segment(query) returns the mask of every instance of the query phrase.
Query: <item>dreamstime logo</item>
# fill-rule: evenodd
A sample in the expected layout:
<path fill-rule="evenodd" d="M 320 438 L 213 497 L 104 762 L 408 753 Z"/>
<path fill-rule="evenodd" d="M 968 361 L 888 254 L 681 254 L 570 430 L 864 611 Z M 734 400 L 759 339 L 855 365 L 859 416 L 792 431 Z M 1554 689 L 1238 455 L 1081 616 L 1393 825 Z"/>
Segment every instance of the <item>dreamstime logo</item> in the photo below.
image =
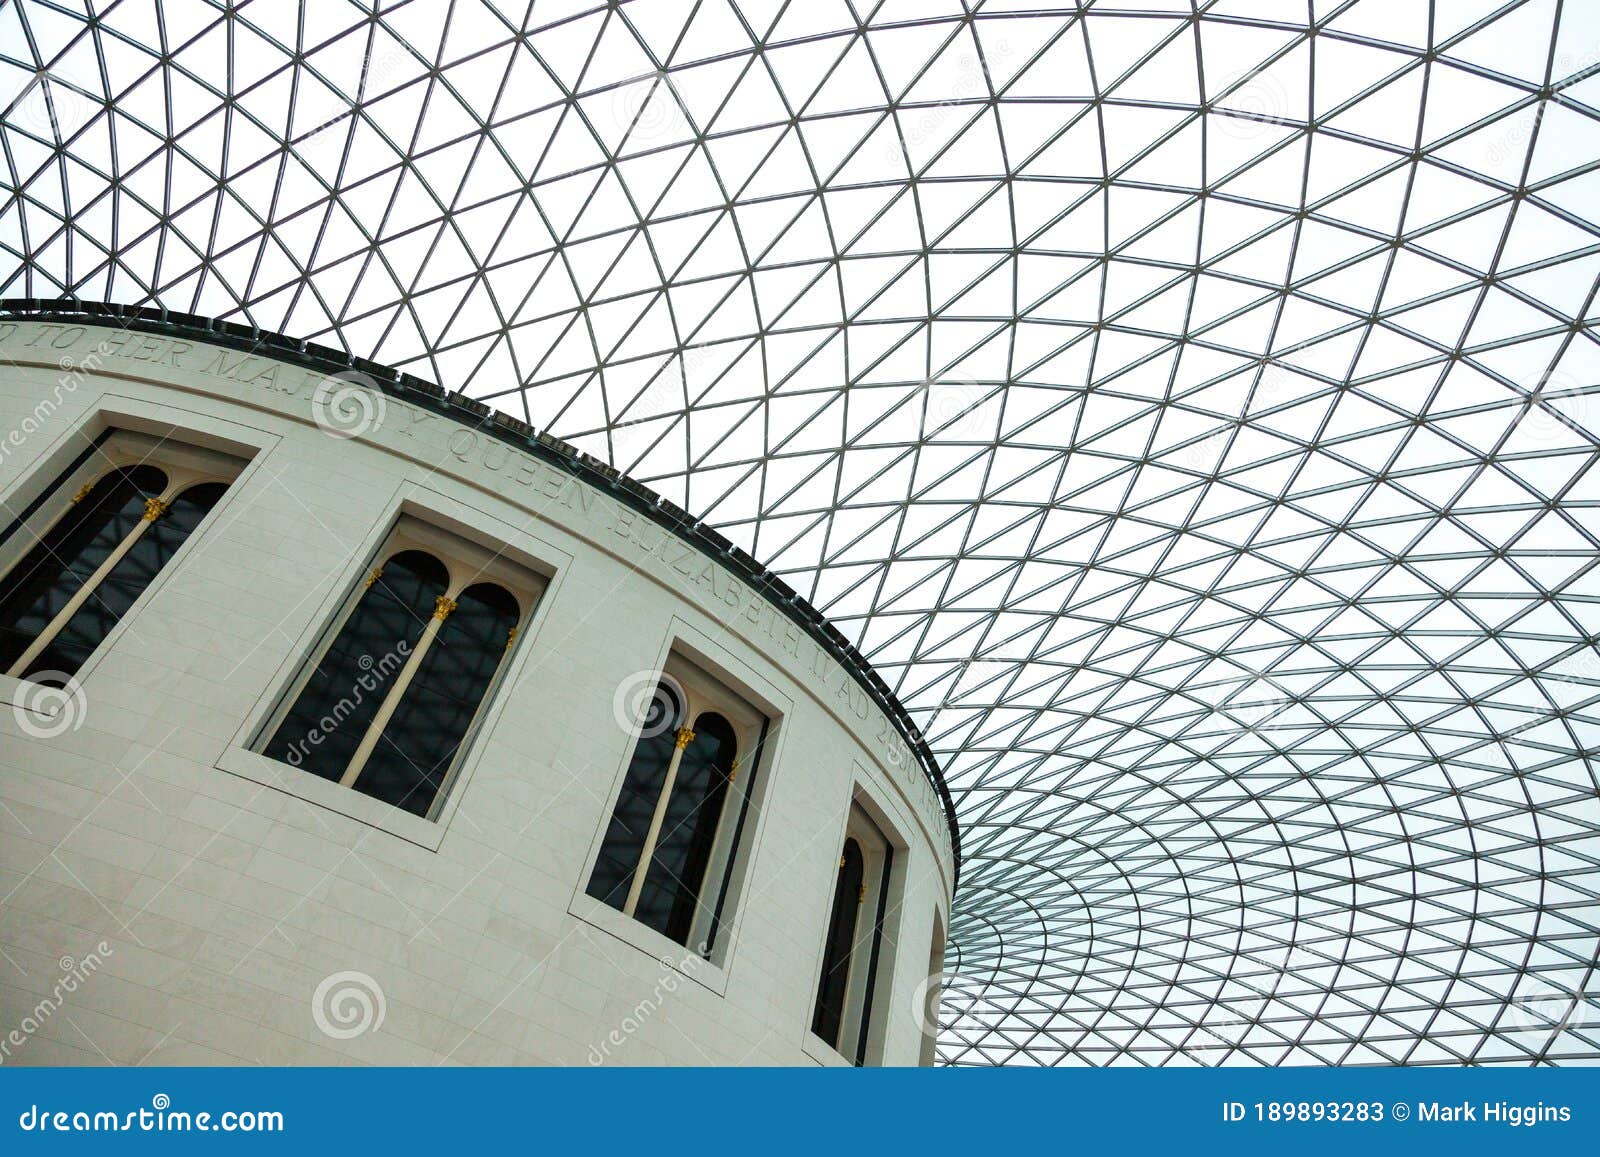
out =
<path fill-rule="evenodd" d="M 710 948 L 703 940 L 695 949 L 676 961 L 669 957 L 659 958 L 661 974 L 651 991 L 634 1005 L 623 1017 L 618 1026 L 612 1029 L 599 1043 L 591 1045 L 586 1059 L 591 1066 L 601 1065 L 610 1059 L 614 1050 L 621 1047 L 645 1025 L 665 1003 L 667 998 L 676 991 L 681 982 L 680 973 L 684 976 L 693 976 Z"/>
<path fill-rule="evenodd" d="M 613 717 L 618 727 L 626 734 L 637 734 L 640 739 L 651 739 L 665 733 L 677 724 L 679 709 L 687 700 L 683 686 L 676 678 L 664 672 L 636 671 L 626 676 L 617 686 L 612 701 Z"/>
<path fill-rule="evenodd" d="M 40 999 L 0 1040 L 0 1065 L 10 1059 L 15 1051 L 23 1047 L 40 1029 L 44 1022 L 65 1005 L 67 998 L 85 984 L 103 966 L 105 958 L 114 954 L 112 947 L 103 940 L 80 960 L 68 955 L 61 956 L 58 964 L 61 974 L 49 993 Z"/>
<path fill-rule="evenodd" d="M 0 94 L 0 106 L 5 107 L 4 122 L 41 138 L 65 141 L 71 138 L 90 120 L 99 104 L 70 80 L 55 72 L 42 70 L 24 75 L 6 91 Z"/>
<path fill-rule="evenodd" d="M 1225 95 L 1215 98 L 1209 106 L 1216 115 L 1210 119 L 1210 124 L 1229 136 L 1244 139 L 1259 136 L 1271 125 L 1281 122 L 1289 103 L 1286 92 L 1274 76 L 1253 72 L 1237 73 L 1222 85 Z"/>
<path fill-rule="evenodd" d="M 1246 730 L 1252 732 L 1260 732 L 1289 706 L 1291 699 L 1269 678 L 1257 677 L 1242 685 L 1223 707 L 1227 715 Z"/>
<path fill-rule="evenodd" d="M 973 380 L 954 378 L 926 381 L 920 386 L 923 397 L 923 430 L 925 434 L 943 437 L 983 435 L 989 392 Z"/>
<path fill-rule="evenodd" d="M 1595 387 L 1582 385 L 1571 375 L 1562 371 L 1553 371 L 1528 395 L 1527 408 L 1518 421 L 1518 432 L 1540 441 L 1569 442 L 1574 434 L 1585 435 L 1592 429 L 1590 419 Z"/>
<path fill-rule="evenodd" d="M 312 997 L 312 1018 L 319 1030 L 329 1037 L 340 1040 L 351 1039 L 379 1029 L 385 1017 L 386 1003 L 384 992 L 376 980 L 368 974 L 357 971 L 341 971 L 329 975 L 319 983 Z"/>
<path fill-rule="evenodd" d="M 662 70 L 641 80 L 615 88 L 610 92 L 609 113 L 614 126 L 630 143 L 640 144 L 666 137 L 684 125 L 683 114 L 677 103 L 673 84 L 667 71 Z"/>
<path fill-rule="evenodd" d="M 318 747 L 339 729 L 369 697 L 387 692 L 392 677 L 403 665 L 412 652 L 409 642 L 401 639 L 394 648 L 375 661 L 369 653 L 358 656 L 357 665 L 361 673 L 354 679 L 348 691 L 298 739 L 291 743 L 283 757 L 291 766 L 300 767 L 309 752 Z M 375 582 L 378 576 L 375 572 L 371 580 Z"/>
<path fill-rule="evenodd" d="M 87 715 L 87 701 L 81 685 L 76 679 L 62 671 L 44 671 L 23 682 L 19 696 L 13 700 L 12 711 L 18 726 L 26 735 L 36 739 L 51 740 L 82 727 Z"/>
<path fill-rule="evenodd" d="M 353 371 L 346 371 L 321 380 L 310 401 L 316 425 L 330 436 L 341 439 L 356 438 L 380 426 L 386 414 L 386 397 L 373 379 Z"/>
<path fill-rule="evenodd" d="M 1564 1032 L 1600 1029 L 1600 992 L 1572 991 L 1552 985 L 1547 985 L 1537 991 L 1522 994 L 1511 1001 L 1508 1007 L 1508 1023 L 1526 1046 L 1538 1048 L 1553 1044 Z"/>
<path fill-rule="evenodd" d="M 913 1012 L 923 1034 L 936 1036 L 941 1030 L 965 1041 L 975 1040 L 998 1027 L 1006 1011 L 992 995 L 990 986 L 973 977 L 949 972 L 940 972 L 929 976 L 917 985 L 911 996 Z"/>

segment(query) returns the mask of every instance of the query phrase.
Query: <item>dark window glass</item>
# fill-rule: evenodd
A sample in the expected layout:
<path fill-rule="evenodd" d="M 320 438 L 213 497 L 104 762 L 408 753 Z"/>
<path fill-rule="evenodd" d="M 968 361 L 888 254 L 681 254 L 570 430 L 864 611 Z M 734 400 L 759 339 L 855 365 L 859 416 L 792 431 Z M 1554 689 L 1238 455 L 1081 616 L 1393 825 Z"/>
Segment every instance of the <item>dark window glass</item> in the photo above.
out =
<path fill-rule="evenodd" d="M 228 489 L 224 483 L 205 483 L 190 487 L 173 499 L 166 511 L 144 528 L 135 541 L 98 586 L 30 665 L 28 676 L 54 671 L 77 670 L 131 607 Z"/>
<path fill-rule="evenodd" d="M 335 781 L 341 778 L 388 691 L 434 613 L 436 601 L 447 590 L 448 578 L 444 563 L 422 551 L 404 551 L 386 560 L 376 581 L 365 591 L 262 754 Z"/>
<path fill-rule="evenodd" d="M 587 890 L 588 894 L 620 910 L 624 908 L 675 746 L 677 729 L 682 725 L 684 707 L 666 681 L 657 687 L 650 704 Z"/>
<path fill-rule="evenodd" d="M 355 789 L 423 817 L 427 816 L 506 650 L 511 631 L 517 624 L 520 612 L 515 598 L 502 587 L 486 583 L 467 587 L 441 625 L 354 785 Z"/>
<path fill-rule="evenodd" d="M 101 478 L 81 501 L 72 505 L 0 582 L 0 671 L 8 671 L 136 526 L 144 516 L 146 499 L 158 496 L 166 486 L 166 474 L 151 466 L 140 466 L 116 470 Z M 56 663 L 56 667 L 71 672 L 78 664 Z M 99 595 L 92 593 L 88 601 L 91 606 Z"/>
<path fill-rule="evenodd" d="M 812 1031 L 837 1049 L 845 1012 L 852 953 L 857 927 L 858 912 L 864 878 L 864 858 L 856 839 L 846 839 L 842 854 L 824 950 L 823 961 Z"/>
<path fill-rule="evenodd" d="M 720 715 L 709 713 L 701 715 L 693 724 L 694 738 L 685 749 L 635 912 L 636 918 L 681 944 L 687 943 L 719 822 L 736 753 L 736 742 L 732 726 Z"/>

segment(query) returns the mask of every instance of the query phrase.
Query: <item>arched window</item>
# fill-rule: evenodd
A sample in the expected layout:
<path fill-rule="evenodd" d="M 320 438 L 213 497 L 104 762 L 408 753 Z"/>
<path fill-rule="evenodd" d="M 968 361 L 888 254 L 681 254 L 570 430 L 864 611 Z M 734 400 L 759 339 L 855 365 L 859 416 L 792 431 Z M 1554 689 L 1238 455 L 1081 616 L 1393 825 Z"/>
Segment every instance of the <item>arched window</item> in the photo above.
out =
<path fill-rule="evenodd" d="M 719 714 L 707 712 L 697 717 L 691 726 L 692 737 L 683 751 L 675 782 L 661 793 L 659 828 L 635 906 L 635 918 L 680 943 L 688 942 L 738 749 L 732 726 Z"/>
<path fill-rule="evenodd" d="M 94 450 L 93 463 L 67 471 L 41 505 L 58 513 L 0 581 L 0 671 L 11 676 L 59 683 L 76 673 L 218 503 L 239 466 L 236 460 L 214 453 L 116 431 Z M 138 458 L 136 462 L 105 469 L 105 462 Z"/>
<path fill-rule="evenodd" d="M 638 739 L 587 889 L 589 895 L 631 915 L 629 903 L 633 881 L 667 775 L 679 749 L 676 741 L 684 721 L 685 705 L 672 683 L 665 680 L 658 685 L 647 706 Z"/>
<path fill-rule="evenodd" d="M 515 598 L 502 586 L 480 582 L 459 594 L 402 694 L 389 725 L 379 734 L 374 750 L 354 782 L 355 789 L 421 816 L 427 815 L 506 650 L 512 642 L 520 612 Z"/>
<path fill-rule="evenodd" d="M 158 497 L 168 482 L 164 473 L 155 467 L 143 466 L 112 471 L 87 492 L 75 497 L 59 519 L 7 575 L 0 596 L 0 661 L 7 673 L 20 677 L 25 666 L 20 662 L 26 651 L 41 649 L 50 639 L 39 640 L 73 600 L 93 594 L 86 586 L 135 528 L 140 527 L 149 501 Z"/>
<path fill-rule="evenodd" d="M 648 703 L 637 740 L 586 889 L 588 894 L 673 940 L 709 953 L 732 869 L 739 828 L 749 791 L 734 792 L 741 762 L 741 743 L 754 749 L 766 722 L 751 708 L 691 665 L 674 660 Z M 739 806 L 728 806 L 735 794 Z"/>
<path fill-rule="evenodd" d="M 446 564 L 421 550 L 405 550 L 394 555 L 372 571 L 361 596 L 262 753 L 331 780 L 342 780 L 385 698 L 418 643 L 449 583 Z"/>
<path fill-rule="evenodd" d="M 221 483 L 203 483 L 190 487 L 159 507 L 147 507 L 146 516 L 125 541 L 126 549 L 95 587 L 41 650 L 27 669 L 27 678 L 46 671 L 76 671 L 136 601 L 225 493 L 227 487 Z"/>
<path fill-rule="evenodd" d="M 516 636 L 524 605 L 533 606 L 544 580 L 490 552 L 407 517 L 391 536 L 384 562 L 373 569 L 325 651 L 301 681 L 258 751 L 427 819 L 436 814 L 464 742 L 489 695 Z M 509 581 L 482 581 L 487 568 Z"/>
<path fill-rule="evenodd" d="M 832 1047 L 839 1048 L 861 905 L 864 898 L 864 875 L 865 861 L 859 844 L 854 838 L 848 838 L 841 853 L 825 943 L 819 988 L 812 1030 Z"/>
<path fill-rule="evenodd" d="M 811 1031 L 839 1053 L 859 1065 L 866 1063 L 869 1050 L 869 1029 L 885 920 L 889 907 L 893 846 L 880 828 L 859 807 L 852 804 L 840 855 L 825 936 Z"/>

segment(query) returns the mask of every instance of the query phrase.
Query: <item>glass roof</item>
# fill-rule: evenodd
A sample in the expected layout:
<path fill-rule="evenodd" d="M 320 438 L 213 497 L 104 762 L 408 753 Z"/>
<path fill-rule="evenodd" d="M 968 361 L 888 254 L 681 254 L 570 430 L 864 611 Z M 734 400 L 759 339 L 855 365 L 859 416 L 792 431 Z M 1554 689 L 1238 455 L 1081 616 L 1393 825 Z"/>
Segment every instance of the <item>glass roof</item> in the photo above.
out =
<path fill-rule="evenodd" d="M 1600 240 L 1600 11 L 1572 0 L 1027 4 L 968 0 L 684 0 L 317 4 L 29 0 L 0 5 L 0 294 L 158 304 L 312 338 L 466 391 L 598 454 L 712 523 L 807 595 L 869 656 L 924 729 L 952 782 L 967 849 L 939 1055 L 953 1063 L 1534 1063 L 1600 1059 L 1599 571 L 1600 354 L 1594 332 Z"/>

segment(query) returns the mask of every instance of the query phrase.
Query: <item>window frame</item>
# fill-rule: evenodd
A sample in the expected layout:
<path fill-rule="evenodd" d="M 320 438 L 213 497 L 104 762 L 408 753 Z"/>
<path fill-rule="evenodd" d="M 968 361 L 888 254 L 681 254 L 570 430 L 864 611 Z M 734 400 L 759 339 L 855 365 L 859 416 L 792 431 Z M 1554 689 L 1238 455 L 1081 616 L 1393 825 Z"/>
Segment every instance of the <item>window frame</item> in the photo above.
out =
<path fill-rule="evenodd" d="M 420 551 L 442 562 L 447 574 L 445 593 L 436 600 L 435 613 L 423 630 L 430 645 L 463 591 L 482 582 L 502 586 L 517 603 L 519 616 L 493 673 L 482 694 L 425 815 L 420 816 L 376 796 L 357 790 L 355 785 L 384 729 L 393 717 L 430 647 L 421 643 L 413 647 L 385 691 L 376 715 L 368 724 L 359 747 L 337 781 L 321 780 L 333 790 L 369 801 L 373 806 L 441 833 L 477 741 L 508 680 L 515 661 L 532 632 L 530 627 L 549 594 L 551 579 L 542 569 L 520 562 L 503 544 L 492 548 L 454 530 L 441 527 L 417 511 L 401 509 L 380 534 L 355 582 L 348 584 L 309 646 L 301 651 L 292 677 L 273 699 L 269 712 L 248 731 L 247 753 L 273 769 L 289 769 L 299 778 L 322 779 L 313 773 L 263 752 L 295 706 L 386 561 L 406 551 Z M 224 770 L 243 770 L 233 761 L 225 762 Z"/>
<path fill-rule="evenodd" d="M 634 912 L 658 844 L 655 840 L 671 800 L 671 790 L 657 793 L 650 830 L 643 840 L 632 872 L 629 898 L 620 909 L 588 893 L 630 769 L 643 736 L 642 719 L 629 739 L 620 777 L 609 794 L 599 831 L 578 885 L 578 895 L 646 936 L 653 937 L 701 960 L 717 965 L 725 959 L 732 931 L 728 910 L 737 906 L 739 861 L 746 844 L 751 809 L 757 807 L 775 739 L 780 731 L 779 716 L 686 649 L 673 644 L 654 672 L 652 688 L 669 679 L 679 693 L 684 706 L 672 763 L 663 777 L 663 787 L 676 788 L 675 771 L 684 750 L 683 734 L 709 713 L 726 719 L 735 737 L 735 758 L 704 871 L 695 892 L 695 910 L 684 945 L 640 920 Z"/>
<path fill-rule="evenodd" d="M 703 624 L 674 610 L 665 621 L 653 658 L 639 660 L 638 668 L 658 678 L 674 655 L 681 656 L 712 675 L 763 714 L 769 721 L 759 760 L 747 778 L 741 762 L 741 820 L 736 825 L 724 884 L 718 881 L 719 929 L 709 956 L 700 956 L 588 894 L 587 887 L 602 850 L 606 830 L 634 753 L 636 735 L 616 729 L 611 702 L 593 704 L 593 723 L 599 726 L 603 717 L 617 741 L 614 748 L 616 761 L 609 790 L 593 798 L 591 841 L 581 861 L 574 863 L 567 914 L 605 935 L 605 943 L 617 943 L 621 953 L 615 960 L 617 967 L 644 966 L 657 973 L 663 968 L 717 996 L 725 996 L 750 906 L 746 901 L 757 875 L 757 863 L 770 820 L 772 793 L 786 763 L 795 701 L 775 679 L 781 676 L 756 654 L 730 645 L 727 636 L 707 634 Z"/>
<path fill-rule="evenodd" d="M 942 983 L 944 979 L 944 961 L 947 944 L 944 917 L 936 907 L 932 914 L 929 956 L 927 966 L 928 981 L 923 990 L 924 995 L 920 1018 L 921 1040 L 919 1050 L 919 1067 L 934 1067 L 937 1063 L 937 1015 L 942 1003 Z"/>
<path fill-rule="evenodd" d="M 835 846 L 838 850 L 829 862 L 825 902 L 820 909 L 821 923 L 815 934 L 816 952 L 802 1035 L 802 1050 L 824 1064 L 862 1066 L 882 1064 L 886 1032 L 885 1010 L 891 1008 L 909 848 L 893 822 L 858 786 L 851 798 Z M 847 841 L 854 839 L 863 850 L 863 893 L 858 902 L 845 1005 L 836 1045 L 815 1031 L 828 948 L 827 940 L 838 882 L 838 867 Z M 863 920 L 869 921 L 870 935 L 862 936 Z"/>
<path fill-rule="evenodd" d="M 10 665 L 0 672 L 9 686 L 29 682 L 23 674 L 70 622 L 74 613 L 92 598 L 134 545 L 180 496 L 200 485 L 220 484 L 225 490 L 180 544 L 171 559 L 151 576 L 150 580 L 68 677 L 75 682 L 86 674 L 161 583 L 181 566 L 184 558 L 213 521 L 217 508 L 229 499 L 250 461 L 250 456 L 193 443 L 176 430 L 160 436 L 117 424 L 109 424 L 92 435 L 82 428 L 68 439 L 82 438 L 89 443 L 58 472 L 40 485 L 38 480 L 68 448 L 31 464 L 16 490 L 24 494 L 38 484 L 38 491 L 0 537 L 0 584 L 5 581 L 44 537 L 53 531 L 114 472 L 145 466 L 161 471 L 165 481 L 159 494 L 146 502 L 146 514 L 124 534 L 112 551 Z"/>

